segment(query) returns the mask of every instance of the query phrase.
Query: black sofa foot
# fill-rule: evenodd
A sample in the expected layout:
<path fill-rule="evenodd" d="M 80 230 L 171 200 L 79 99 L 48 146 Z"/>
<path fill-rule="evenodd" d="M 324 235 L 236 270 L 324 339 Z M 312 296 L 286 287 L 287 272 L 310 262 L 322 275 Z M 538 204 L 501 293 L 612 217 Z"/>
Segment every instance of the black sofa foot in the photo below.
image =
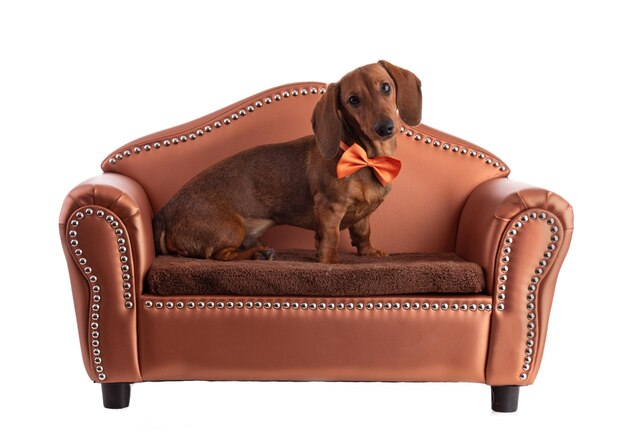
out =
<path fill-rule="evenodd" d="M 519 386 L 491 386 L 492 404 L 492 410 L 495 412 L 504 412 L 508 413 L 517 411 L 518 407 L 519 393 Z"/>
<path fill-rule="evenodd" d="M 130 399 L 130 383 L 103 383 L 102 386 L 103 403 L 105 408 L 112 409 L 119 409 L 128 407 Z"/>

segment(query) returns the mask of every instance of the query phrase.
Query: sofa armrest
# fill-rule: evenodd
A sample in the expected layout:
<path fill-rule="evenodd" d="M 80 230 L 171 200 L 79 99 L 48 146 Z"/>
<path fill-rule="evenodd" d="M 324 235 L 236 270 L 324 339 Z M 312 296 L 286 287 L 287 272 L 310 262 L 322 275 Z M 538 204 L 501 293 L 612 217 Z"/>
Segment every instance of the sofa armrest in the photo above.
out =
<path fill-rule="evenodd" d="M 152 210 L 145 192 L 137 182 L 123 175 L 106 173 L 82 182 L 70 192 L 64 201 L 59 220 L 60 235 L 69 270 L 84 363 L 91 380 L 102 382 L 132 382 L 141 381 L 136 343 L 136 311 L 137 295 L 141 293 L 144 278 L 154 258 L 154 246 L 151 220 Z"/>
<path fill-rule="evenodd" d="M 569 247 L 573 230 L 573 211 L 571 205 L 561 197 L 549 191 L 505 178 L 488 180 L 476 188 L 467 200 L 460 219 L 456 250 L 459 255 L 482 266 L 485 273 L 487 292 L 493 296 L 493 310 L 488 359 L 486 367 L 486 382 L 491 385 L 525 385 L 533 383 L 539 367 L 544 348 L 550 310 L 558 273 Z"/>

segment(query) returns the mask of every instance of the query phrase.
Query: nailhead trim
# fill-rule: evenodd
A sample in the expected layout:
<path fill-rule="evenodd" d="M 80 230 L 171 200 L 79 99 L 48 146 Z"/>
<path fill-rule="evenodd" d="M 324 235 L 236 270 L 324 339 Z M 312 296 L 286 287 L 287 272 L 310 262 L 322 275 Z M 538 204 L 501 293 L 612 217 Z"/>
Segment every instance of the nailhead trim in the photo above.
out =
<path fill-rule="evenodd" d="M 81 220 L 88 218 L 95 219 L 104 219 L 112 228 L 117 239 L 119 253 L 127 253 L 126 240 L 120 236 L 124 235 L 126 230 L 115 215 L 111 214 L 106 215 L 108 210 L 100 209 L 96 206 L 88 206 L 76 211 L 68 226 L 68 243 L 72 248 L 74 259 L 82 269 L 84 277 L 89 281 L 90 289 L 90 307 L 91 311 L 90 320 L 90 355 L 99 381 L 105 381 L 107 376 L 104 369 L 100 342 L 101 328 L 99 323 L 102 297 L 102 289 L 98 281 L 98 276 L 90 266 L 84 266 L 89 263 L 81 247 L 80 249 L 78 228 Z M 129 257 L 123 254 L 120 259 L 124 289 L 133 287 L 129 283 L 132 273 L 132 266 L 128 265 Z M 124 308 L 131 310 L 134 306 L 131 292 L 123 292 Z"/>
<path fill-rule="evenodd" d="M 162 146 L 169 147 L 171 143 L 175 145 L 195 140 L 212 131 L 222 128 L 222 124 L 228 126 L 232 124 L 236 121 L 247 116 L 246 111 L 250 113 L 266 105 L 293 97 L 306 96 L 309 92 L 312 94 L 317 94 L 319 90 L 315 87 L 308 88 L 301 88 L 299 93 L 295 88 L 290 94 L 287 90 L 264 98 L 262 103 L 260 99 L 254 102 L 235 113 L 230 112 L 223 117 L 209 125 L 205 123 L 196 130 L 189 130 L 182 133 L 177 137 L 171 137 L 148 144 L 143 145 L 143 151 L 148 152 L 152 149 L 158 149 Z M 142 149 L 139 145 L 132 148 L 125 148 L 113 155 L 108 161 L 109 165 L 114 165 L 125 158 L 129 158 L 141 154 Z M 319 93 L 324 94 L 326 90 L 325 88 L 320 88 Z"/>
<path fill-rule="evenodd" d="M 462 155 L 468 154 L 472 157 L 477 157 L 478 160 L 484 161 L 484 164 L 491 166 L 498 169 L 503 172 L 507 170 L 507 168 L 501 161 L 491 158 L 486 158 L 486 155 L 473 149 L 465 147 L 460 147 L 456 145 L 451 146 L 452 143 L 439 140 L 434 136 L 421 132 L 416 128 L 401 127 L 400 130 L 406 137 L 410 137 L 415 141 L 427 145 L 431 145 L 435 148 L 440 148 L 444 151 L 448 151 L 451 147 L 450 153 L 458 153 Z"/>
<path fill-rule="evenodd" d="M 144 302 L 144 307 L 148 309 L 177 309 L 181 310 L 188 309 L 240 309 L 244 308 L 248 309 L 285 310 L 310 310 L 331 311 L 336 310 L 340 311 L 345 309 L 350 310 L 366 311 L 379 310 L 389 311 L 394 310 L 403 310 L 460 311 L 464 312 L 487 311 L 492 311 L 492 304 L 474 304 L 458 303 L 417 301 L 371 302 L 359 302 L 353 303 L 318 301 L 302 301 L 298 302 L 282 301 L 238 301 L 210 300 L 206 301 L 190 300 L 179 300 L 175 301 L 165 300 L 148 300 Z"/>
<path fill-rule="evenodd" d="M 536 307 L 537 290 L 546 271 L 553 251 L 557 249 L 555 242 L 559 240 L 558 236 L 554 237 L 560 230 L 556 218 L 541 210 L 524 212 L 512 220 L 506 233 L 508 237 L 504 239 L 504 244 L 501 251 L 503 255 L 498 262 L 500 271 L 509 271 L 509 265 L 512 251 L 511 246 L 524 227 L 535 222 L 542 222 L 548 225 L 552 236 L 545 252 L 530 277 L 526 295 L 527 302 L 525 306 L 528 311 L 527 318 L 529 322 L 527 326 L 527 341 L 524 348 L 524 356 L 519 379 L 525 381 L 528 377 L 527 373 L 531 368 L 534 340 L 536 336 L 535 328 L 537 315 L 533 312 Z M 505 292 L 507 275 L 500 275 L 498 279 L 498 291 Z M 506 293 L 498 293 L 497 298 L 501 302 L 506 300 Z M 500 303 L 497 307 L 498 311 L 504 311 L 504 304 Z"/>

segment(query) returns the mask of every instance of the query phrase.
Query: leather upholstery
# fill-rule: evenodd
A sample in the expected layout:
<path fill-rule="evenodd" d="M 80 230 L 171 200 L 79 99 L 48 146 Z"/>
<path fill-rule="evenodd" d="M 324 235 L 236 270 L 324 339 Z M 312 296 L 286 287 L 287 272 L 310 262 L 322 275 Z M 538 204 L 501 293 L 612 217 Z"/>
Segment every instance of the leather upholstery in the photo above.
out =
<path fill-rule="evenodd" d="M 483 267 L 487 294 L 377 297 L 366 302 L 360 297 L 263 297 L 203 296 L 157 297 L 143 292 L 144 278 L 154 258 L 151 217 L 183 184 L 207 166 L 238 151 L 258 144 L 285 141 L 311 133 L 310 114 L 325 85 L 318 83 L 296 83 L 268 90 L 194 121 L 135 140 L 110 154 L 103 163 L 104 174 L 84 182 L 71 191 L 62 208 L 59 227 L 69 269 L 84 362 L 90 378 L 99 382 L 194 379 L 471 381 L 511 385 L 530 384 L 536 377 L 544 347 L 551 303 L 558 273 L 570 243 L 573 227 L 572 207 L 557 194 L 508 180 L 509 168 L 501 160 L 480 147 L 427 126 L 403 127 L 396 154 L 404 166 L 388 197 L 371 219 L 373 246 L 389 252 L 453 252 Z M 262 239 L 275 248 L 313 248 L 313 238 L 309 231 L 277 226 Z M 351 250 L 348 236 L 344 235 L 340 249 Z"/>

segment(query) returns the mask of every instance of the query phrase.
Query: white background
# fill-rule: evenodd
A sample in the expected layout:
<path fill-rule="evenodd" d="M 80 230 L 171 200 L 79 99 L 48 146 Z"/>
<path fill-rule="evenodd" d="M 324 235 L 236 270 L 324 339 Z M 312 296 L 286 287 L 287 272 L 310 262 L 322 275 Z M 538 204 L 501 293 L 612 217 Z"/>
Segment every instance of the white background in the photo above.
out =
<path fill-rule="evenodd" d="M 0 401 L 5 414 L 0 419 L 0 442 L 6 446 L 58 440 L 65 445 L 451 445 L 547 445 L 549 440 L 564 445 L 577 441 L 605 445 L 624 444 L 623 414 L 624 300 L 623 171 L 626 88 L 624 15 L 610 2 L 464 2 L 352 2 L 274 2 L 266 0 L 247 4 L 243 1 L 147 3 L 115 2 L 3 2 L 0 7 L 1 151 L 3 276 L 0 315 Z M 334 81 L 350 69 L 383 58 L 417 73 L 423 82 L 425 123 L 479 144 L 504 159 L 512 169 L 512 177 L 558 192 L 573 204 L 576 217 L 574 240 L 558 281 L 544 360 L 536 384 L 521 390 L 520 411 L 510 415 L 491 414 L 488 386 L 476 384 L 217 383 L 155 383 L 134 385 L 130 409 L 108 412 L 101 407 L 100 386 L 90 383 L 83 369 L 67 272 L 57 230 L 57 218 L 64 195 L 77 183 L 99 172 L 99 163 L 108 152 L 136 137 L 193 119 L 269 87 L 293 81 Z"/>

